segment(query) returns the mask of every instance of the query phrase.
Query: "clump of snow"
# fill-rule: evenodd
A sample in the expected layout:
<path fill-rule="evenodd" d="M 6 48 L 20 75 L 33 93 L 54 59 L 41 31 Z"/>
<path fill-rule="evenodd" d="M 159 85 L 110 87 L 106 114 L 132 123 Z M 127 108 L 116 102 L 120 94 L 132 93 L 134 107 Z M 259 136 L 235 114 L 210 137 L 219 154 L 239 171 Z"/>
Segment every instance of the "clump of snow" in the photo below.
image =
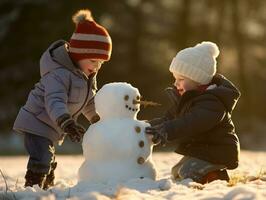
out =
<path fill-rule="evenodd" d="M 147 178 L 141 179 L 132 179 L 127 181 L 122 184 L 104 184 L 98 183 L 77 184 L 77 171 L 83 160 L 83 156 L 57 156 L 58 166 L 56 170 L 56 185 L 47 191 L 43 191 L 38 186 L 23 188 L 24 178 L 26 168 L 27 158 L 22 156 L 10 157 L 0 157 L 0 168 L 6 178 L 0 177 L 0 199 L 16 199 L 33 200 L 37 199 L 46 200 L 64 199 L 79 200 L 95 199 L 108 200 L 112 199 L 123 200 L 133 200 L 144 199 L 161 200 L 165 199 L 169 200 L 179 199 L 188 200 L 192 199 L 217 200 L 224 199 L 245 200 L 266 199 L 266 175 L 265 170 L 266 156 L 266 152 L 258 152 L 242 151 L 240 165 L 237 170 L 229 171 L 230 176 L 244 175 L 248 178 L 253 176 L 257 179 L 250 181 L 247 179 L 237 182 L 231 187 L 227 182 L 218 180 L 204 185 L 196 183 L 189 179 L 186 179 L 180 182 L 175 182 L 171 180 L 170 176 L 171 167 L 178 162 L 181 157 L 174 153 L 154 153 L 153 158 L 158 170 L 158 175 L 157 180 L 152 180 Z M 5 179 L 9 189 L 6 191 Z"/>

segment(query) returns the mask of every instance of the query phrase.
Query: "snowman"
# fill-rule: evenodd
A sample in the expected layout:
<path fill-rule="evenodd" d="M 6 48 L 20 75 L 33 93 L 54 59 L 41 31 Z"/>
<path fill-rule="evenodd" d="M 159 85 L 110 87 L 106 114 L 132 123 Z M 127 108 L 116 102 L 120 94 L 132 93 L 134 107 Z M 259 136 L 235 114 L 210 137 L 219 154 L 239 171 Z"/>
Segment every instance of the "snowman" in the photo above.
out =
<path fill-rule="evenodd" d="M 78 176 L 79 182 L 86 181 L 101 183 L 118 182 L 123 182 L 130 179 L 141 178 L 149 178 L 155 180 L 156 176 L 156 172 L 152 157 L 152 152 L 153 144 L 151 138 L 145 134 L 145 127 L 150 126 L 147 122 L 137 120 L 137 114 L 140 109 L 140 104 L 145 101 L 140 101 L 140 94 L 138 90 L 127 83 L 116 82 L 104 85 L 97 93 L 95 97 L 95 108 L 100 117 L 100 121 L 90 126 L 84 136 L 82 146 L 85 160 L 79 169 Z"/>

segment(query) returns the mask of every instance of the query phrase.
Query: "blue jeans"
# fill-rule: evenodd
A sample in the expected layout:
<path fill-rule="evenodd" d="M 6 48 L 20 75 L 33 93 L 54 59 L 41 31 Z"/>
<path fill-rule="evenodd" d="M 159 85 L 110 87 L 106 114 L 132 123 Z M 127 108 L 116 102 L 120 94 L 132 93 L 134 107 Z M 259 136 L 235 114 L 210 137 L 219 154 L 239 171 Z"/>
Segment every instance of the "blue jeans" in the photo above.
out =
<path fill-rule="evenodd" d="M 52 141 L 47 138 L 32 134 L 28 133 L 25 133 L 24 142 L 25 147 L 29 155 L 29 160 L 27 166 L 27 170 L 30 170 L 35 173 L 43 173 L 48 174 L 50 170 L 51 166 L 51 165 L 55 160 L 55 148 L 52 142 Z"/>

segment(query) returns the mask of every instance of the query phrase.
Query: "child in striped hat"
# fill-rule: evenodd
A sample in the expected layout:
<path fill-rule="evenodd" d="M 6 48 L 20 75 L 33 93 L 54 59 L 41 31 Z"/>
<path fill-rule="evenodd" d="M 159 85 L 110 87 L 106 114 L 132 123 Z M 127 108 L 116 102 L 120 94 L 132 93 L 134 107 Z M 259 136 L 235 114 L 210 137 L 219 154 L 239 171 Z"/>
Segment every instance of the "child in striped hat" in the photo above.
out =
<path fill-rule="evenodd" d="M 94 98 L 96 91 L 96 75 L 102 64 L 110 59 L 112 48 L 112 44 L 111 39 L 106 29 L 95 22 L 89 10 L 80 10 L 73 16 L 73 20 L 76 25 L 76 29 L 70 39 L 69 43 L 63 40 L 56 41 L 44 52 L 40 60 L 40 70 L 41 78 L 29 95 L 26 103 L 20 110 L 14 124 L 14 130 L 25 135 L 24 140 L 26 149 L 29 155 L 29 159 L 27 167 L 25 186 L 32 186 L 37 184 L 42 188 L 46 189 L 54 184 L 54 171 L 56 167 L 54 145 L 63 141 L 65 135 L 69 137 L 73 142 L 80 142 L 86 130 L 77 122 L 78 115 L 82 114 L 86 116 L 90 123 L 96 122 L 99 118 L 95 111 Z"/>
<path fill-rule="evenodd" d="M 111 39 L 106 29 L 98 24 L 94 21 L 89 10 L 80 10 L 73 16 L 73 20 L 76 25 L 76 29 L 71 38 L 69 43 L 68 52 L 72 60 L 79 66 L 82 71 L 88 75 L 100 69 L 102 63 L 109 60 L 111 55 L 112 45 Z"/>

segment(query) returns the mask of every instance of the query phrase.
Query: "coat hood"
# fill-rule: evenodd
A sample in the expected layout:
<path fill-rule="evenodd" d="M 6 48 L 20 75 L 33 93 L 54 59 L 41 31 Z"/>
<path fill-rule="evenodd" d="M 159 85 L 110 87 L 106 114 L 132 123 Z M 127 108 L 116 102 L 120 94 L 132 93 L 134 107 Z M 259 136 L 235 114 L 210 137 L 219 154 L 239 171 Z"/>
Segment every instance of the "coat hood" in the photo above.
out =
<path fill-rule="evenodd" d="M 216 84 L 218 86 L 214 88 L 206 91 L 206 92 L 214 95 L 223 103 L 227 110 L 227 111 L 231 113 L 235 107 L 239 98 L 241 94 L 240 92 L 234 84 L 230 81 L 220 74 L 216 74 L 212 80 L 212 84 Z"/>
<path fill-rule="evenodd" d="M 57 68 L 64 67 L 65 67 L 75 73 L 81 74 L 82 73 L 74 64 L 70 58 L 68 54 L 68 44 L 66 41 L 62 40 L 58 40 L 50 45 L 48 49 L 45 51 L 41 57 L 40 62 L 40 71 L 41 77 Z"/>

